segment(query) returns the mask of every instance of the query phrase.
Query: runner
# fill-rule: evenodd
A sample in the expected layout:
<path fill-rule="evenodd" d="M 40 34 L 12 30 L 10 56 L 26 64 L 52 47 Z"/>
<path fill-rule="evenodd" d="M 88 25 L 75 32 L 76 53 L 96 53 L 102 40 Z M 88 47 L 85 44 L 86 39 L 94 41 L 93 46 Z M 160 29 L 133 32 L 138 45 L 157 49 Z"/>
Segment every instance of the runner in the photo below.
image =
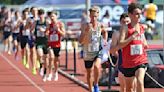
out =
<path fill-rule="evenodd" d="M 15 15 L 12 20 L 12 29 L 13 43 L 13 50 L 15 53 L 15 59 L 18 60 L 18 56 L 17 56 L 19 49 L 19 37 L 20 29 L 21 17 L 19 11 L 15 11 Z"/>
<path fill-rule="evenodd" d="M 42 9 L 41 8 L 38 12 L 39 18 L 40 19 L 36 21 L 35 26 L 35 31 L 34 33 L 36 38 L 36 42 L 37 56 L 39 58 L 37 58 L 40 62 L 40 75 L 42 76 L 46 73 L 43 71 L 46 71 L 46 62 L 48 62 L 48 40 L 46 34 L 46 21 L 44 13 L 44 10 Z M 43 81 L 46 81 L 46 78 L 43 77 Z"/>
<path fill-rule="evenodd" d="M 27 64 L 28 60 L 29 60 L 29 56 L 30 54 L 29 49 L 27 45 L 28 41 L 28 38 L 30 34 L 30 30 L 29 29 L 28 30 L 26 26 L 29 12 L 27 8 L 23 10 L 22 13 L 22 20 L 20 26 L 20 41 L 21 49 L 22 61 L 23 65 L 27 68 L 29 68 L 29 64 Z"/>
<path fill-rule="evenodd" d="M 26 29 L 30 30 L 30 34 L 28 38 L 28 44 L 30 49 L 30 53 L 29 57 L 30 61 L 29 59 L 26 65 L 29 66 L 29 62 L 31 61 L 32 67 L 32 74 L 35 75 L 37 74 L 36 69 L 36 65 L 37 57 L 35 43 L 35 38 L 36 38 L 34 34 L 35 28 L 35 23 L 38 19 L 38 9 L 35 7 L 31 7 L 29 15 L 30 16 L 27 20 L 27 25 L 26 26 L 27 28 Z M 30 15 L 31 12 L 32 15 Z"/>
<path fill-rule="evenodd" d="M 48 40 L 48 44 L 50 48 L 50 69 L 49 73 L 48 80 L 51 80 L 53 73 L 54 75 L 54 81 L 57 81 L 58 79 L 58 65 L 60 61 L 59 58 L 60 55 L 58 54 L 60 53 L 61 41 L 62 36 L 66 35 L 65 34 L 65 28 L 63 23 L 57 19 L 57 13 L 56 11 L 52 11 L 50 15 L 51 21 L 51 22 L 48 27 L 47 30 L 47 31 L 49 34 Z M 54 65 L 54 72 L 52 72 L 52 68 L 51 65 L 52 67 L 51 63 L 55 64 Z"/>
<path fill-rule="evenodd" d="M 84 32 L 83 30 L 80 36 L 79 42 L 83 45 L 84 51 L 84 58 L 85 66 L 87 73 L 87 80 L 89 88 L 89 92 L 99 92 L 99 88 L 98 83 L 100 75 L 101 60 L 99 56 L 100 47 L 101 41 L 101 33 L 105 34 L 103 38 L 104 38 L 107 43 L 107 32 L 102 29 L 101 28 L 102 25 L 96 20 L 98 20 L 99 12 L 98 8 L 99 7 L 95 6 L 93 7 L 89 10 L 90 12 L 90 22 L 85 24 L 84 28 Z M 92 74 L 94 71 L 94 89 L 92 89 L 93 85 Z"/>
<path fill-rule="evenodd" d="M 121 65 L 122 63 L 122 56 L 121 49 L 119 49 L 120 47 L 118 45 L 120 33 L 119 31 L 114 31 L 112 35 L 112 41 L 111 45 L 110 52 L 111 53 L 118 58 L 118 68 L 119 72 L 118 70 L 118 75 L 120 87 L 120 92 L 126 92 L 125 86 L 126 87 L 125 83 L 125 79 L 123 73 L 122 75 L 123 70 Z M 122 25 L 126 25 L 130 23 L 130 18 L 129 18 L 127 13 L 123 13 L 120 17 L 120 24 Z"/>
<path fill-rule="evenodd" d="M 123 73 L 125 77 L 126 87 L 126 92 L 133 92 L 133 84 L 136 77 L 137 81 L 137 92 L 144 92 L 144 77 L 146 69 L 147 59 L 147 54 L 146 56 L 145 48 L 147 48 L 147 43 L 144 34 L 144 29 L 143 25 L 139 23 L 140 21 L 141 8 L 140 5 L 133 3 L 131 3 L 128 7 L 128 14 L 132 22 L 127 25 L 123 25 L 121 28 L 120 33 L 120 39 L 119 43 L 120 47 L 124 47 L 122 49 L 122 66 L 124 71 Z"/>
<path fill-rule="evenodd" d="M 12 37 L 11 32 L 12 34 L 11 30 L 12 32 L 11 25 L 11 13 L 9 9 L 5 7 L 4 10 L 3 15 L 2 13 L 3 17 L 2 23 L 3 25 L 3 36 L 4 48 L 5 46 L 4 51 L 6 52 L 10 55 L 11 54 L 12 44 Z"/>

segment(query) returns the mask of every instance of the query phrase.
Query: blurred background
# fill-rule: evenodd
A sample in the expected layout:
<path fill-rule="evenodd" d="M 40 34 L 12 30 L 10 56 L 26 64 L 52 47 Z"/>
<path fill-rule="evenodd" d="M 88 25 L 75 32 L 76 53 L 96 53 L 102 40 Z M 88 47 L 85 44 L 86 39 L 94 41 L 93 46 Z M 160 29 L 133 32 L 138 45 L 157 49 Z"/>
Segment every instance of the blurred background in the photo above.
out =
<path fill-rule="evenodd" d="M 100 6 L 99 7 L 100 13 L 99 20 L 102 21 L 105 14 L 108 13 L 109 17 L 109 26 L 111 28 L 107 31 L 114 31 L 119 29 L 119 20 L 120 16 L 123 12 L 127 12 L 127 7 L 129 3 L 134 2 L 140 3 L 144 8 L 145 6 L 145 5 L 149 3 L 149 0 L 0 0 L 0 6 L 6 5 L 10 8 L 13 8 L 21 11 L 22 10 L 27 7 L 31 7 L 34 6 L 42 8 L 46 9 L 44 10 L 46 11 L 57 10 L 58 12 L 58 18 L 64 22 L 66 26 L 67 30 L 67 31 L 71 31 L 75 33 L 74 35 L 70 35 L 70 38 L 78 37 L 78 36 L 80 32 L 80 25 L 83 11 L 94 5 Z M 147 34 L 146 35 L 149 41 L 150 40 L 162 40 L 163 35 L 162 31 L 163 19 L 163 0 L 154 0 L 154 4 L 156 4 L 158 8 L 156 12 L 155 25 L 152 32 L 150 32 Z M 141 22 L 147 24 L 145 20 L 146 13 L 144 11 L 143 14 L 141 17 Z"/>
<path fill-rule="evenodd" d="M 63 39 L 62 45 L 61 49 L 64 51 L 65 49 L 72 50 L 75 48 L 79 51 L 76 52 L 81 53 L 77 55 L 79 55 L 80 59 L 78 57 L 77 61 L 82 59 L 81 49 L 81 45 L 77 41 L 81 31 L 80 29 L 82 21 L 84 16 L 83 13 L 87 12 L 87 11 L 90 7 L 94 5 L 99 6 L 100 15 L 99 17 L 99 21 L 104 22 L 103 18 L 106 17 L 107 21 L 105 21 L 106 24 L 107 22 L 107 28 L 109 36 L 109 40 L 113 31 L 118 31 L 120 26 L 119 20 L 122 13 L 127 12 L 127 8 L 129 3 L 136 2 L 141 4 L 143 8 L 143 12 L 141 16 L 141 23 L 148 25 L 150 29 L 146 30 L 145 35 L 149 43 L 155 45 L 161 45 L 158 47 L 152 47 L 153 50 L 149 50 L 148 52 L 148 56 L 150 63 L 149 70 L 148 70 L 150 74 L 152 74 L 156 80 L 160 82 L 164 85 L 163 77 L 161 76 L 164 76 L 164 72 L 163 68 L 155 67 L 155 65 L 164 65 L 163 48 L 163 39 L 164 35 L 163 31 L 164 31 L 163 25 L 164 17 L 164 0 L 154 0 L 154 2 L 153 2 L 157 7 L 156 11 L 156 16 L 154 22 L 155 23 L 150 23 L 150 21 L 146 21 L 147 14 L 146 13 L 146 6 L 149 2 L 149 0 L 0 0 L 0 7 L 5 6 L 11 10 L 19 10 L 20 12 L 24 9 L 28 7 L 33 7 L 33 6 L 44 9 L 46 12 L 54 10 L 57 10 L 58 14 L 58 19 L 64 22 L 65 24 L 66 30 L 68 34 Z M 145 85 L 147 85 L 151 84 L 152 80 L 147 78 L 145 83 L 148 83 Z M 153 82 L 155 84 L 153 84 L 147 87 L 159 87 Z M 73 42 L 74 44 L 71 43 Z"/>

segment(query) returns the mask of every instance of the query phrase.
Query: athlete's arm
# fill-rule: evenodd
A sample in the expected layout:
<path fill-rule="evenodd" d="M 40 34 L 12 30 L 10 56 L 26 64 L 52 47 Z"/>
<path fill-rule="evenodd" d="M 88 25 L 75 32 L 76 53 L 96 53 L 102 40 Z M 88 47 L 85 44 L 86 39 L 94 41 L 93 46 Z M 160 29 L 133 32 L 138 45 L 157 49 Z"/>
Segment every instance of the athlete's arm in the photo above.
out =
<path fill-rule="evenodd" d="M 89 30 L 90 32 L 90 28 L 89 25 L 91 24 L 87 23 L 85 24 L 84 25 L 82 29 L 84 30 L 82 30 L 79 38 L 79 42 L 84 45 L 88 44 L 89 40 L 90 39 L 87 39 L 89 35 L 88 34 Z"/>
<path fill-rule="evenodd" d="M 120 37 L 119 42 L 119 47 L 122 48 L 129 44 L 135 37 L 139 34 L 138 31 L 135 31 L 132 36 L 131 36 L 127 38 L 126 37 L 128 30 L 128 29 L 127 25 L 123 25 L 120 30 L 120 35 L 119 39 Z"/>
<path fill-rule="evenodd" d="M 116 52 L 120 49 L 118 45 L 119 37 L 120 33 L 116 31 L 114 31 L 112 35 L 112 40 L 110 49 L 110 53 L 115 54 L 116 54 Z"/>
<path fill-rule="evenodd" d="M 57 29 L 58 27 L 57 31 L 63 36 L 65 35 L 65 28 L 63 23 L 61 21 L 61 25 L 57 25 Z"/>
<path fill-rule="evenodd" d="M 47 37 L 49 34 L 50 24 L 47 24 L 46 22 L 46 30 L 45 33 Z"/>
<path fill-rule="evenodd" d="M 105 29 L 105 27 L 102 23 L 101 27 L 101 31 L 103 35 L 103 39 L 107 42 L 108 38 L 108 33 Z"/>

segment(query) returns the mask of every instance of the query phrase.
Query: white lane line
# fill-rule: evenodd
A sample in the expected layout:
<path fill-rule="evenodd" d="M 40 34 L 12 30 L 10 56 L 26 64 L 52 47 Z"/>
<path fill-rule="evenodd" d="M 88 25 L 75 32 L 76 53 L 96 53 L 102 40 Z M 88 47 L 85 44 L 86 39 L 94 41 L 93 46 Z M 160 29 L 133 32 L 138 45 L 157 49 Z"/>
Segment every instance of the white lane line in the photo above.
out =
<path fill-rule="evenodd" d="M 33 81 L 23 72 L 15 65 L 12 63 L 11 62 L 8 58 L 7 58 L 1 53 L 0 52 L 0 56 L 3 58 L 15 69 L 25 78 L 35 87 L 41 92 L 46 92 Z"/>

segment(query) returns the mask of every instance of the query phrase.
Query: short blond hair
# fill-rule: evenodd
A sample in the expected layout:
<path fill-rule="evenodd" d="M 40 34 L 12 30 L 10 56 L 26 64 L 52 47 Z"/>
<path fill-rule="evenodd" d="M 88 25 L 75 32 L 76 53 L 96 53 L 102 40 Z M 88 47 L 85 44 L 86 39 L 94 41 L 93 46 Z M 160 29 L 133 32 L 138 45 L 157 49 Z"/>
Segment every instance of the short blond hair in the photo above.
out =
<path fill-rule="evenodd" d="M 90 8 L 89 11 L 92 12 L 92 11 L 99 12 L 99 7 L 98 6 L 94 6 Z"/>

